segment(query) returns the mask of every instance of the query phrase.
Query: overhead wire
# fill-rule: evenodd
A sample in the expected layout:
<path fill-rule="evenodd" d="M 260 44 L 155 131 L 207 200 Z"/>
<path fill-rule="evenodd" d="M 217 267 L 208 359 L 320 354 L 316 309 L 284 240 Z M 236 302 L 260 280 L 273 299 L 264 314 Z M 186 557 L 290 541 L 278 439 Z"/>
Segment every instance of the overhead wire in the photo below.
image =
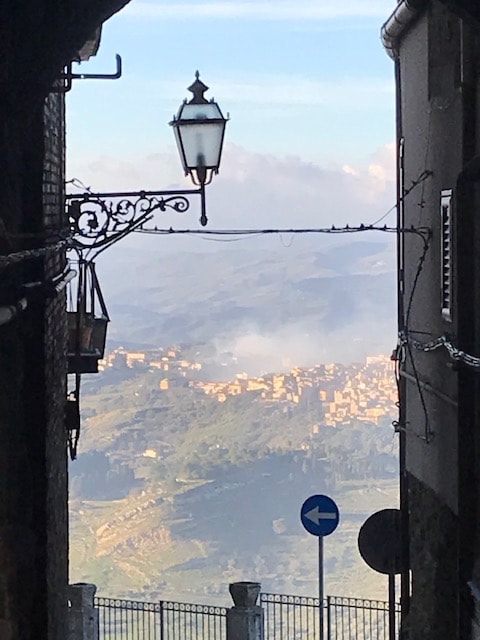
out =
<path fill-rule="evenodd" d="M 401 376 L 401 364 L 406 365 L 405 353 L 407 354 L 411 367 L 424 417 L 424 424 L 423 435 L 419 435 L 415 431 L 411 431 L 404 425 L 397 425 L 396 430 L 403 430 L 407 433 L 412 434 L 429 444 L 434 436 L 431 426 L 429 413 L 423 387 L 421 383 L 411 342 L 408 338 L 410 319 L 414 300 L 420 278 L 430 246 L 431 232 L 424 238 L 423 250 L 418 261 L 409 295 L 406 309 L 399 334 L 407 336 L 407 340 L 402 340 L 399 336 L 399 351 L 402 355 L 402 360 L 399 364 L 398 376 Z M 428 118 L 427 138 L 425 147 L 424 168 L 417 179 L 408 189 L 402 193 L 401 201 L 405 200 L 406 196 L 421 183 L 421 194 L 420 201 L 417 205 L 419 209 L 419 218 L 422 219 L 422 212 L 425 205 L 425 183 L 427 178 L 434 174 L 427 167 L 430 147 L 431 131 L 431 111 L 429 111 Z M 401 386 L 398 381 L 399 401 L 401 403 L 400 396 Z"/>

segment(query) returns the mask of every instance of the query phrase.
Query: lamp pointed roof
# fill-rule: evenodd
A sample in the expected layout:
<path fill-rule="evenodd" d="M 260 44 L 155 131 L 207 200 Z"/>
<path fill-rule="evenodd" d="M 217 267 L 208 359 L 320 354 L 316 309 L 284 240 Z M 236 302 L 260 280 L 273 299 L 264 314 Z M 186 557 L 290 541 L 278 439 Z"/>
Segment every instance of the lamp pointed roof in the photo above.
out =
<path fill-rule="evenodd" d="M 198 104 L 207 103 L 208 101 L 203 94 L 210 88 L 202 82 L 199 78 L 199 71 L 197 70 L 195 74 L 196 79 L 193 84 L 188 87 L 188 91 L 193 92 L 193 98 L 189 102 L 189 104 Z"/>

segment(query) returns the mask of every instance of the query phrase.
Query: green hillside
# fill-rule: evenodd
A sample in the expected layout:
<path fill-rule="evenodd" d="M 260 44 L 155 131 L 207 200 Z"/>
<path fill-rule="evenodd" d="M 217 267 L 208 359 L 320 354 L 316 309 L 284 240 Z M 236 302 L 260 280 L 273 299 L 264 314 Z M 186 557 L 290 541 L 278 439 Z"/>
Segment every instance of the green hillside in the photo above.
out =
<path fill-rule="evenodd" d="M 103 595 L 227 602 L 227 583 L 239 579 L 258 579 L 268 591 L 314 594 L 316 581 L 315 540 L 302 530 L 298 515 L 302 501 L 312 493 L 328 493 L 338 501 L 342 514 L 342 524 L 326 543 L 327 590 L 332 593 L 378 597 L 385 597 L 384 580 L 362 565 L 354 542 L 360 525 L 376 509 L 396 505 L 396 455 L 392 430 L 387 419 L 377 426 L 365 422 L 342 427 L 320 427 L 317 434 L 312 427 L 322 423 L 322 404 L 311 400 L 297 405 L 262 402 L 256 394 L 229 397 L 223 404 L 188 385 L 188 380 L 176 380 L 177 384 L 164 392 L 158 388 L 165 374 L 161 371 L 123 368 L 108 370 L 85 383 L 82 401 L 83 424 L 78 461 L 71 463 L 71 579 L 95 582 Z"/>

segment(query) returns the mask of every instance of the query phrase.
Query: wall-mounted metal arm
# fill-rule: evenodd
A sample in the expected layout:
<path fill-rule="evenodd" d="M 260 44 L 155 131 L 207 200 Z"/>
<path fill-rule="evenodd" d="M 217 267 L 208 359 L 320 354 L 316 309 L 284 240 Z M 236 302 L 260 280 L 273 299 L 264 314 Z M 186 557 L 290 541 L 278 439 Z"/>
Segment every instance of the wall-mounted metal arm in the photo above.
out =
<path fill-rule="evenodd" d="M 122 74 L 122 60 L 120 54 L 115 54 L 116 66 L 115 73 L 107 74 L 72 73 L 72 61 L 65 67 L 64 72 L 60 78 L 61 82 L 61 86 L 56 86 L 51 89 L 52 93 L 66 93 L 70 91 L 72 87 L 73 80 L 82 79 L 80 80 L 89 79 L 93 79 L 112 80 L 121 78 Z"/>
<path fill-rule="evenodd" d="M 73 240 L 73 247 L 79 251 L 90 250 L 97 252 L 110 246 L 134 231 L 145 231 L 154 232 L 158 225 L 153 224 L 156 212 L 165 212 L 169 209 L 177 213 L 184 213 L 190 209 L 190 197 L 200 196 L 201 216 L 200 220 L 203 227 L 207 222 L 205 202 L 205 188 L 203 184 L 196 190 L 177 190 L 101 193 L 86 193 L 79 196 L 70 194 L 66 196 L 67 213 Z"/>
<path fill-rule="evenodd" d="M 72 73 L 72 68 L 70 63 L 68 70 L 65 75 L 69 77 L 71 80 L 78 79 L 119 79 L 122 75 L 122 60 L 120 55 L 116 53 L 115 57 L 116 63 L 116 72 L 109 74 L 101 74 L 79 73 Z"/>

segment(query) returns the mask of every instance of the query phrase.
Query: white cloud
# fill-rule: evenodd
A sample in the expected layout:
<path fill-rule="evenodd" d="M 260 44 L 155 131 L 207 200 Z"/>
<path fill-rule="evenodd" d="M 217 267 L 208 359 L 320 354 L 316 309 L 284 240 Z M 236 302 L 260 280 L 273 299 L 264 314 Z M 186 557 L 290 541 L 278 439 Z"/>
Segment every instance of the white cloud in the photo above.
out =
<path fill-rule="evenodd" d="M 211 228 L 314 227 L 353 225 L 372 222 L 381 216 L 395 202 L 394 175 L 394 145 L 386 145 L 361 163 L 330 167 L 324 167 L 293 157 L 284 158 L 252 152 L 232 144 L 226 144 L 220 173 L 207 190 L 207 205 Z M 173 147 L 167 153 L 119 161 L 105 156 L 86 162 L 77 157 L 69 163 L 69 177 L 77 177 L 97 191 L 155 190 L 165 188 L 189 188 L 189 183 L 183 179 L 176 151 Z M 163 215 L 157 224 L 164 227 L 197 227 L 196 215 L 186 214 L 184 220 L 175 214 Z"/>
<path fill-rule="evenodd" d="M 156 19 L 161 20 L 184 19 L 188 20 L 199 19 L 235 19 L 277 21 L 294 21 L 311 20 L 320 21 L 350 18 L 373 18 L 381 20 L 386 18 L 394 5 L 393 0 L 344 0 L 340 2 L 332 2 L 332 0 L 301 0 L 294 2 L 284 0 L 270 1 L 236 1 L 163 3 L 159 2 L 151 3 L 143 1 L 133 2 L 123 11 L 121 15 L 151 20 Z"/>
<path fill-rule="evenodd" d="M 375 316 L 375 299 L 364 309 L 365 317 L 356 317 L 354 322 L 345 327 L 340 327 L 328 333 L 317 325 L 309 326 L 307 322 L 299 323 L 286 323 L 281 329 L 264 333 L 260 330 L 246 327 L 239 331 L 237 335 L 230 335 L 223 339 L 218 339 L 216 346 L 219 351 L 229 351 L 242 361 L 242 365 L 246 366 L 250 375 L 260 375 L 274 371 L 288 371 L 295 366 L 313 366 L 321 362 L 342 362 L 363 361 L 366 356 L 378 353 L 388 353 L 395 340 L 394 315 L 392 300 L 384 301 L 391 309 L 391 321 Z M 395 280 L 392 275 L 392 288 Z"/>

